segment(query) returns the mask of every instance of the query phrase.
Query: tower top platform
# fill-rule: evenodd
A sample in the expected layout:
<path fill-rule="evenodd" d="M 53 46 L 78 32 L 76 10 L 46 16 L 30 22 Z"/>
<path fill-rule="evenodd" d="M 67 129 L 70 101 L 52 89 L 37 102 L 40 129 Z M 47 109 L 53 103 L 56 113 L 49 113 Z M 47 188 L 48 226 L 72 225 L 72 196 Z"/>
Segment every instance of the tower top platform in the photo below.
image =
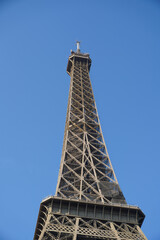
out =
<path fill-rule="evenodd" d="M 83 62 L 88 62 L 88 69 L 90 72 L 91 63 L 91 59 L 89 54 L 87 53 L 82 53 L 79 51 L 75 52 L 71 50 L 71 55 L 69 57 L 67 67 L 67 73 L 70 75 L 72 67 L 73 64 L 72 64 L 74 60 L 77 61 L 75 60 Z"/>

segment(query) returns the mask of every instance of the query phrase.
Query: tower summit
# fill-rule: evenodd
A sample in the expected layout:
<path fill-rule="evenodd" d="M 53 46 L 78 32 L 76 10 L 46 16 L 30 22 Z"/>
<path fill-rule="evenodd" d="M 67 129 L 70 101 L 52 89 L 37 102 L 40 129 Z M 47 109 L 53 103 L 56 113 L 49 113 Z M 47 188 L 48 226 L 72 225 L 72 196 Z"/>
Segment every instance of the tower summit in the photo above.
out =
<path fill-rule="evenodd" d="M 141 226 L 145 217 L 142 211 L 137 207 L 128 205 L 121 190 L 112 166 L 103 137 L 91 84 L 89 73 L 91 65 L 91 60 L 89 54 L 84 54 L 80 52 L 80 42 L 77 41 L 77 52 L 71 51 L 68 61 L 67 72 L 71 76 L 68 104 L 65 129 L 62 154 L 56 192 L 55 196 L 48 197 L 41 202 L 34 238 L 34 240 L 66 240 L 98 239 L 115 240 L 145 240 L 147 239 L 141 230 Z"/>

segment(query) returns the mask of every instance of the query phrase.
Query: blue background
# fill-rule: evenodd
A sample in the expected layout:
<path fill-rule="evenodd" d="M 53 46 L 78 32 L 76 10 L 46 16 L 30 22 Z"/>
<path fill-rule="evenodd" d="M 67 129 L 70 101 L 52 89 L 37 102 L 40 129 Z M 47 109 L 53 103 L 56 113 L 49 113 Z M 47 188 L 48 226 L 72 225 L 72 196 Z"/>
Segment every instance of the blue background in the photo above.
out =
<path fill-rule="evenodd" d="M 159 178 L 160 160 L 160 0 L 107 0 L 103 1 L 81 0 L 56 1 L 52 0 L 14 0 L 0 0 L 0 7 L 0 216 L 0 240 L 29 240 L 33 239 L 40 203 L 43 198 L 49 195 L 54 195 L 58 176 L 61 156 L 70 79 L 66 72 L 67 61 L 71 49 L 76 50 L 75 41 L 80 39 L 82 52 L 89 52 L 92 59 L 92 65 L 90 74 L 94 93 L 104 136 L 110 157 L 121 188 L 129 204 L 138 205 L 144 212 L 146 216 L 142 229 L 149 240 L 160 240 L 160 182 Z"/>

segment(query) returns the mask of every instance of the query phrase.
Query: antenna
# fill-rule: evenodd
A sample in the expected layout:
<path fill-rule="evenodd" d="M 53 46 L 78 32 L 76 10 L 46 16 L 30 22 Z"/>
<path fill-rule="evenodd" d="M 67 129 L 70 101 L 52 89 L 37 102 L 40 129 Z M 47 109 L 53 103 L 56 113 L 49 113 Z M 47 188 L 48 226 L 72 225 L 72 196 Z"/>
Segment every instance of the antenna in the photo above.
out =
<path fill-rule="evenodd" d="M 77 53 L 80 53 L 80 41 L 76 41 L 77 47 Z"/>

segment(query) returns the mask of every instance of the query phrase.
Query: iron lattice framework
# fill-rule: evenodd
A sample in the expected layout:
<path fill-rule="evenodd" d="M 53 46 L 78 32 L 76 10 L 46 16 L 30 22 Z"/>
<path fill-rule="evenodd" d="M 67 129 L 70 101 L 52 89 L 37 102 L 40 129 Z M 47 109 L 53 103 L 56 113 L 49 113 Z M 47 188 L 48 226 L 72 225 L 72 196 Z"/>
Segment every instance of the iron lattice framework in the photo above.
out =
<path fill-rule="evenodd" d="M 120 240 L 147 240 L 140 228 L 144 219 L 144 213 L 137 207 L 127 205 L 126 201 L 120 188 L 113 169 L 106 147 L 103 137 L 100 124 L 89 75 L 91 60 L 88 54 L 81 54 L 78 47 L 77 52 L 71 52 L 68 62 L 67 71 L 71 78 L 69 95 L 63 147 L 61 162 L 56 192 L 55 197 L 49 197 L 42 201 L 40 208 L 34 239 L 35 240 L 60 240 L 64 239 L 69 240 L 95 239 Z"/>

